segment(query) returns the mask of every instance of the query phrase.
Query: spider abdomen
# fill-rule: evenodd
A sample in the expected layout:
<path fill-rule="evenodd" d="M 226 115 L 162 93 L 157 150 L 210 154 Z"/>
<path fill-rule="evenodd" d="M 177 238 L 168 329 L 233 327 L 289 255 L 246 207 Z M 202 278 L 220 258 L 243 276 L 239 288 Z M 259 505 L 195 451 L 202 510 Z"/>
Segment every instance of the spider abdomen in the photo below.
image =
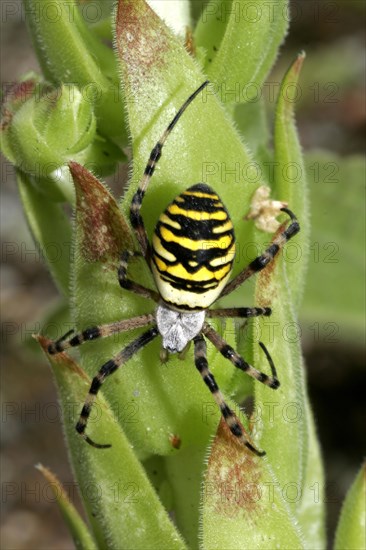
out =
<path fill-rule="evenodd" d="M 218 196 L 208 185 L 201 183 L 191 187 L 175 198 L 161 215 L 157 223 L 152 240 L 152 267 L 156 283 L 163 300 L 179 309 L 195 310 L 206 309 L 217 299 L 230 276 L 235 253 L 235 239 L 233 225 L 226 209 Z"/>

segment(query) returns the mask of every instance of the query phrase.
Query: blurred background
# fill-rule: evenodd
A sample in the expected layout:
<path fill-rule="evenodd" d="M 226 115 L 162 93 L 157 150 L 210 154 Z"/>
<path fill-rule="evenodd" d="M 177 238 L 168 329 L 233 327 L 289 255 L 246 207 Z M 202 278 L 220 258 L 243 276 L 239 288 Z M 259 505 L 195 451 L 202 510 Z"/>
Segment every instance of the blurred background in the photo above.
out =
<path fill-rule="evenodd" d="M 341 503 L 364 458 L 366 418 L 364 400 L 365 376 L 364 305 L 364 200 L 365 166 L 364 159 L 366 128 L 364 65 L 365 61 L 365 3 L 361 1 L 306 1 L 291 3 L 292 22 L 288 36 L 268 82 L 278 82 L 299 51 L 305 50 L 307 55 L 300 80 L 302 93 L 296 107 L 296 118 L 308 172 L 311 200 L 312 232 L 309 273 L 300 318 L 309 389 L 325 463 L 327 496 L 327 537 L 332 541 Z M 67 550 L 74 547 L 50 491 L 34 465 L 40 461 L 58 475 L 72 497 L 76 495 L 63 440 L 56 395 L 49 368 L 30 337 L 41 330 L 42 321 L 58 303 L 57 291 L 34 245 L 24 220 L 11 164 L 2 158 L 1 213 L 1 284 L 2 342 L 1 354 L 2 440 L 2 548 L 21 550 L 27 548 Z M 18 1 L 2 3 L 1 74 L 3 89 L 30 70 L 39 71 Z M 110 184 L 120 190 L 127 171 L 124 167 Z M 197 19 L 205 2 L 196 1 L 192 3 L 193 17 Z M 269 116 L 273 113 L 274 101 L 268 97 Z"/>

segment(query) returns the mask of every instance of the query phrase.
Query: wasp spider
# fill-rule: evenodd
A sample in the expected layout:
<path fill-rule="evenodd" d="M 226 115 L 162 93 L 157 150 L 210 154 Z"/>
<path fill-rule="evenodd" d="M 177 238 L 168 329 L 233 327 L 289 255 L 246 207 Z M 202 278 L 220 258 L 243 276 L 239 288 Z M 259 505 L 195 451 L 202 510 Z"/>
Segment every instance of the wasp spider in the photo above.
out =
<path fill-rule="evenodd" d="M 299 231 L 299 225 L 293 213 L 286 208 L 281 208 L 290 218 L 290 224 L 274 237 L 269 247 L 229 282 L 235 254 L 235 239 L 232 221 L 220 198 L 212 188 L 203 183 L 193 185 L 174 199 L 160 216 L 150 245 L 140 211 L 146 190 L 162 153 L 164 143 L 187 107 L 208 83 L 207 80 L 189 97 L 178 111 L 152 150 L 141 181 L 130 206 L 130 220 L 137 237 L 140 250 L 136 252 L 126 251 L 122 253 L 118 273 L 119 284 L 123 288 L 153 300 L 157 303 L 155 312 L 106 325 L 89 328 L 73 336 L 69 333 L 49 345 L 48 353 L 55 354 L 88 341 L 144 326 L 151 325 L 149 329 L 130 343 L 118 354 L 103 365 L 92 381 L 90 389 L 76 426 L 77 432 L 91 445 L 98 448 L 107 448 L 111 445 L 98 444 L 91 440 L 85 432 L 92 405 L 99 390 L 107 377 L 128 361 L 133 355 L 160 334 L 164 353 L 180 353 L 193 339 L 195 365 L 212 394 L 233 436 L 257 455 L 266 454 L 255 448 L 235 413 L 228 406 L 209 368 L 206 353 L 206 338 L 210 341 L 225 358 L 232 362 L 234 366 L 260 382 L 274 389 L 280 387 L 273 361 L 264 345 L 260 343 L 271 368 L 271 376 L 259 371 L 245 361 L 210 325 L 207 319 L 218 317 L 245 318 L 271 315 L 270 307 L 208 309 L 218 298 L 229 294 L 255 273 L 265 268 L 289 239 Z M 128 260 L 134 255 L 142 255 L 148 264 L 154 278 L 158 292 L 143 287 L 127 277 Z"/>

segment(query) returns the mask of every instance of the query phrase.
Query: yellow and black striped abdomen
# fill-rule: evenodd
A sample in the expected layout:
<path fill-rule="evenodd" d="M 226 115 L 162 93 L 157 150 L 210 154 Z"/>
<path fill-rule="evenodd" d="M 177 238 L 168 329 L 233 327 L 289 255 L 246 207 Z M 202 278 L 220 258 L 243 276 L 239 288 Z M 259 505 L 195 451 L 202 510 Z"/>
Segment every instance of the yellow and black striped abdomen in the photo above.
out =
<path fill-rule="evenodd" d="M 200 183 L 193 186 L 175 198 L 160 217 L 156 226 L 152 241 L 152 268 L 157 286 L 164 301 L 181 309 L 206 309 L 218 298 L 230 275 L 235 253 L 235 239 L 233 226 L 228 213 L 217 194 L 208 185 Z"/>

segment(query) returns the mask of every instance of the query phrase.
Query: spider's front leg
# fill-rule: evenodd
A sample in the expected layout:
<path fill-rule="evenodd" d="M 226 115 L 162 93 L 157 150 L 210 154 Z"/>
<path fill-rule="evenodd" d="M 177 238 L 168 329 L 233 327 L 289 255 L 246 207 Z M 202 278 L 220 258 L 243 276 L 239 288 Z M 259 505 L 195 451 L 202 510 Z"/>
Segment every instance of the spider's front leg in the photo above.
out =
<path fill-rule="evenodd" d="M 231 281 L 226 285 L 221 294 L 221 297 L 229 294 L 232 292 L 246 280 L 256 273 L 264 269 L 275 257 L 288 240 L 295 236 L 300 230 L 300 226 L 296 217 L 288 208 L 281 208 L 282 211 L 289 215 L 291 222 L 286 229 L 282 231 L 274 237 L 269 247 L 261 255 L 256 258 L 240 273 Z"/>
<path fill-rule="evenodd" d="M 161 156 L 163 147 L 166 140 L 175 126 L 186 109 L 200 92 L 210 83 L 206 81 L 198 87 L 188 98 L 177 112 L 162 134 L 160 138 L 151 151 L 148 161 L 145 167 L 144 173 L 137 190 L 132 199 L 130 210 L 130 218 L 131 224 L 136 234 L 142 254 L 149 263 L 151 252 L 148 238 L 141 213 L 141 209 L 144 196 L 149 184 L 151 178 L 154 173 L 157 164 Z"/>
<path fill-rule="evenodd" d="M 272 312 L 271 308 L 267 307 L 262 308 L 258 307 L 239 307 L 237 308 L 236 307 L 232 308 L 209 309 L 206 313 L 206 317 L 215 318 L 219 317 L 228 318 L 249 318 L 261 316 L 271 316 Z"/>
<path fill-rule="evenodd" d="M 203 333 L 223 356 L 231 361 L 235 367 L 243 371 L 253 378 L 273 389 L 277 389 L 280 385 L 274 363 L 273 362 L 264 344 L 260 342 L 259 344 L 264 352 L 271 368 L 272 377 L 258 370 L 245 361 L 208 323 L 205 323 L 202 329 Z"/>
<path fill-rule="evenodd" d="M 213 375 L 209 370 L 207 358 L 207 346 L 202 334 L 200 334 L 194 338 L 194 345 L 195 365 L 212 394 L 220 410 L 222 415 L 232 434 L 244 445 L 258 456 L 262 456 L 266 454 L 264 451 L 260 451 L 253 446 L 245 429 L 236 415 L 225 402 L 224 398 L 217 384 Z"/>
<path fill-rule="evenodd" d="M 127 277 L 127 272 L 129 260 L 133 257 L 141 256 L 141 253 L 124 250 L 121 255 L 120 262 L 118 270 L 118 278 L 120 286 L 124 289 L 128 290 L 144 297 L 152 300 L 159 303 L 159 294 L 155 291 L 147 288 L 133 281 Z"/>

